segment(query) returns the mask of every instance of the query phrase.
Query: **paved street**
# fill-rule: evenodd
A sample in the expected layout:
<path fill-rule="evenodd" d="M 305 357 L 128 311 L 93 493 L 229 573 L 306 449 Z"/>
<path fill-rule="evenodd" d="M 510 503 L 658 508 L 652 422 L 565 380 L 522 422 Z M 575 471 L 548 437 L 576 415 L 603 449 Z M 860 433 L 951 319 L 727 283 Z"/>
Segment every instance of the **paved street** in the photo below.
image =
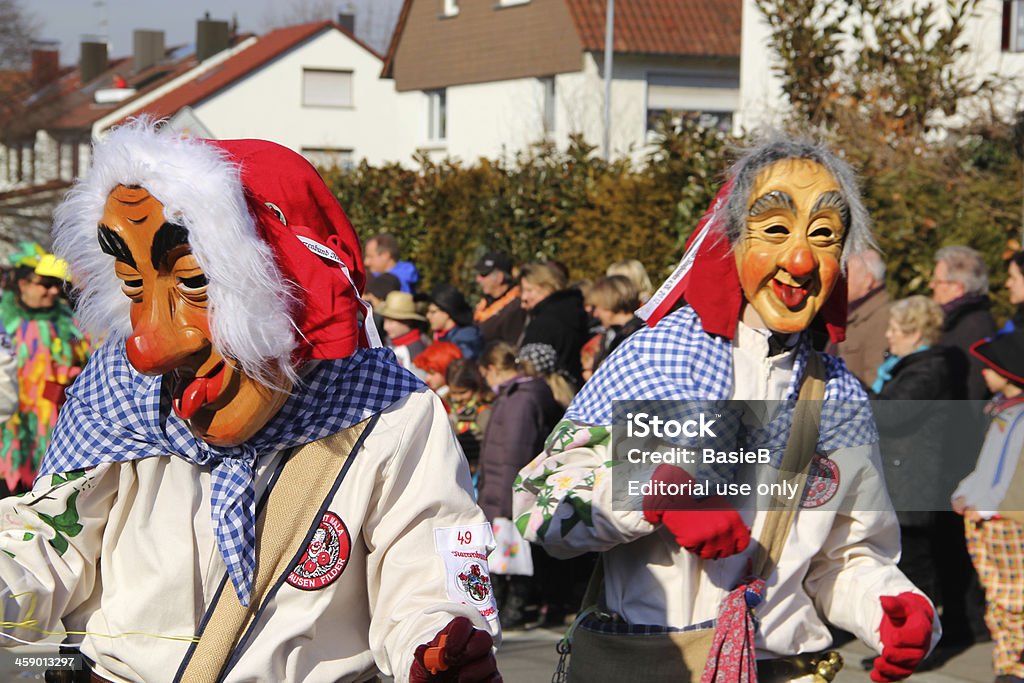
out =
<path fill-rule="evenodd" d="M 506 683 L 548 683 L 559 660 L 554 647 L 562 632 L 546 629 L 539 629 L 531 631 L 517 631 L 507 633 L 498 655 L 499 667 Z M 991 642 L 974 646 L 932 669 L 917 674 L 908 679 L 917 683 L 990 683 L 994 678 L 990 668 Z M 835 683 L 869 683 L 870 679 L 867 672 L 860 667 L 860 661 L 871 653 L 857 641 L 840 648 L 847 666 L 836 679 Z"/>

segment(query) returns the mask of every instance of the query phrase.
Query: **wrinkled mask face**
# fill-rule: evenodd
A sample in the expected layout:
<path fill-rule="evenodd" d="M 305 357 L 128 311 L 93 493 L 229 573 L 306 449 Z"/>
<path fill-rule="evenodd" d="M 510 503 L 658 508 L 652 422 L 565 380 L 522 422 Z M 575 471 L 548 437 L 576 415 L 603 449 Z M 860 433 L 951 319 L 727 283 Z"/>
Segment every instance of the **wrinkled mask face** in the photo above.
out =
<path fill-rule="evenodd" d="M 740 283 L 747 301 L 756 311 L 769 329 L 783 334 L 805 330 L 828 298 L 839 276 L 842 250 L 849 209 L 841 194 L 839 185 L 827 169 L 816 162 L 802 159 L 785 159 L 768 166 L 757 176 L 749 199 L 746 229 L 734 248 Z"/>
<path fill-rule="evenodd" d="M 199 438 L 218 446 L 238 445 L 252 436 L 276 414 L 288 396 L 286 379 L 279 378 L 281 389 L 270 388 L 245 374 L 238 364 L 220 354 L 211 341 L 206 277 L 192 253 L 184 227 L 165 221 L 163 205 L 143 188 L 118 186 L 110 194 L 97 231 L 101 249 L 116 259 L 114 267 L 125 295 L 130 299 L 132 332 L 126 343 L 127 359 L 142 374 L 163 376 L 163 388 L 171 394 L 173 409 Z"/>

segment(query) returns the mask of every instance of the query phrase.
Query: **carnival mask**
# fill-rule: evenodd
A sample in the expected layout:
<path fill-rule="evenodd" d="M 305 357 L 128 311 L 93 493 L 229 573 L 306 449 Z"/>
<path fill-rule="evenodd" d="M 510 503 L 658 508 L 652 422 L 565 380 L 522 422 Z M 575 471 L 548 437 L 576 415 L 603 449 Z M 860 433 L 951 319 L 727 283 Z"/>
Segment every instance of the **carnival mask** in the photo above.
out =
<path fill-rule="evenodd" d="M 289 384 L 282 376 L 274 389 L 248 376 L 235 361 L 222 355 L 213 344 L 210 329 L 207 278 L 192 253 L 185 227 L 166 221 L 162 204 L 144 188 L 118 185 L 110 194 L 97 232 L 102 251 L 115 257 L 115 271 L 125 296 L 129 297 L 132 332 L 126 342 L 127 358 L 136 370 L 147 375 L 163 375 L 164 390 L 170 393 L 173 409 L 199 438 L 218 446 L 238 445 L 251 437 L 275 415 L 288 396 Z"/>
<path fill-rule="evenodd" d="M 769 329 L 783 334 L 805 330 L 827 300 L 840 275 L 840 263 L 849 209 L 837 182 L 826 168 L 817 162 L 804 159 L 784 159 L 767 167 L 757 176 L 749 199 L 746 227 L 734 250 L 740 283 L 746 299 Z"/>

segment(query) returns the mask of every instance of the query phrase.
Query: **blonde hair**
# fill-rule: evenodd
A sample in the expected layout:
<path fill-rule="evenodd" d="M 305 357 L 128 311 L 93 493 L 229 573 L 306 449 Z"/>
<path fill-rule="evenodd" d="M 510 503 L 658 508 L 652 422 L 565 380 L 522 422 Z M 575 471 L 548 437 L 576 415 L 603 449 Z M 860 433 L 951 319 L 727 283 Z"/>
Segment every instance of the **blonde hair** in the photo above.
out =
<path fill-rule="evenodd" d="M 550 389 L 555 400 L 563 409 L 567 408 L 577 393 L 577 389 L 565 376 L 558 372 L 542 373 L 537 370 L 532 362 L 526 359 L 519 359 L 519 366 L 523 374 L 527 376 L 543 379 Z"/>
<path fill-rule="evenodd" d="M 629 280 L 635 287 L 641 303 L 646 303 L 654 291 L 653 285 L 643 264 L 639 261 L 635 259 L 626 259 L 612 263 L 606 270 L 606 276 L 623 276 Z"/>
<path fill-rule="evenodd" d="M 632 313 L 641 306 L 639 296 L 633 282 L 623 275 L 614 275 L 601 278 L 594 282 L 585 296 L 585 300 L 587 304 L 600 307 L 613 313 Z"/>
<path fill-rule="evenodd" d="M 930 298 L 920 295 L 915 295 L 894 302 L 890 308 L 890 319 L 905 333 L 920 332 L 922 343 L 929 345 L 936 343 L 939 339 L 944 318 L 943 312 L 940 306 Z"/>
<path fill-rule="evenodd" d="M 552 293 L 563 289 L 567 286 L 567 281 L 564 275 L 560 270 L 549 264 L 544 262 L 533 262 L 523 266 L 520 273 L 520 280 L 525 280 L 535 286 L 543 287 L 549 289 Z"/>

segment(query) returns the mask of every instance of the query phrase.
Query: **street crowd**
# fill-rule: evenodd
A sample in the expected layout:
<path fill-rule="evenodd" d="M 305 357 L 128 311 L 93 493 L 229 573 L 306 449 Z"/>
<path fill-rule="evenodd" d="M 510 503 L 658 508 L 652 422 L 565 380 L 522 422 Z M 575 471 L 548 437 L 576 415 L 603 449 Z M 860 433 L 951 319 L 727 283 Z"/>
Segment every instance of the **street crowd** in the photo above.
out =
<path fill-rule="evenodd" d="M 658 288 L 637 259 L 609 259 L 600 278 L 581 281 L 556 259 L 517 263 L 503 251 L 484 252 L 473 263 L 476 291 L 423 282 L 391 233 L 360 240 L 316 171 L 295 153 L 265 141 L 206 141 L 157 135 L 150 122 L 139 120 L 97 145 L 96 169 L 69 194 L 56 216 L 54 254 L 35 244 L 19 245 L 0 303 L 1 480 L 11 495 L 0 501 L 0 581 L 11 587 L 4 634 L 21 642 L 63 633 L 89 660 L 87 680 L 185 680 L 244 680 L 373 680 L 379 670 L 401 681 L 500 681 L 493 652 L 501 629 L 569 628 L 559 681 L 688 680 L 721 683 L 831 681 L 842 664 L 829 629 L 844 629 L 879 653 L 863 664 L 878 683 L 909 677 L 932 652 L 991 639 L 997 683 L 1024 682 L 1024 252 L 1008 258 L 1005 273 L 989 274 L 982 255 L 965 245 L 936 251 L 928 296 L 888 299 L 885 257 L 875 249 L 853 172 L 827 148 L 806 140 L 771 139 L 743 153 L 691 237 L 678 269 Z M 746 448 L 764 443 L 774 473 L 805 484 L 804 494 L 778 510 L 739 510 L 718 496 L 645 495 L 636 510 L 613 507 L 611 436 L 613 400 L 797 400 L 805 405 L 902 402 L 897 414 L 795 410 L 782 438 L 753 423 L 742 428 Z M 960 453 L 948 488 L 932 483 L 933 457 L 969 420 L 928 408 L 940 402 L 979 403 L 974 451 Z M 697 474 L 663 463 L 645 476 L 684 491 Z M 997 322 L 990 298 L 994 282 L 1003 282 L 1015 314 Z M 899 421 L 919 420 L 900 437 Z"/>

